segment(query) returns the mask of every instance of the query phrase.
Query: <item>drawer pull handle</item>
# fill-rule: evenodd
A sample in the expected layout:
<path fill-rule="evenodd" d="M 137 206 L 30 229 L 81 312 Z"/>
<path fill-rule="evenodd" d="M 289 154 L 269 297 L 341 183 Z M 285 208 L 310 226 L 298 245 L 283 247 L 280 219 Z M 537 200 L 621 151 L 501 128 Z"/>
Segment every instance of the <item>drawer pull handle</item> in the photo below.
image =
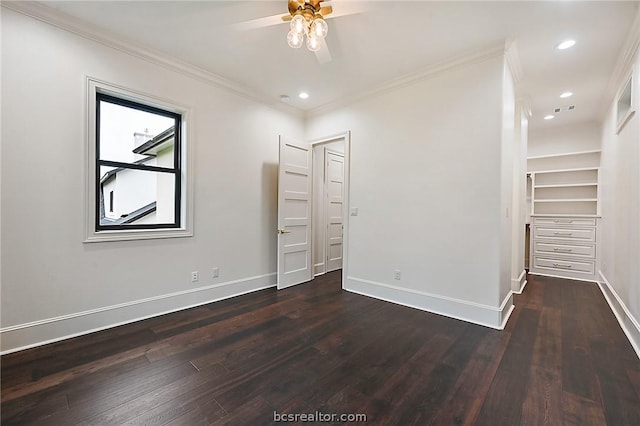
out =
<path fill-rule="evenodd" d="M 559 220 L 557 219 L 553 221 L 556 223 L 573 223 L 573 220 Z"/>
<path fill-rule="evenodd" d="M 558 252 L 572 252 L 572 249 L 567 249 L 553 248 L 553 251 Z"/>
<path fill-rule="evenodd" d="M 570 236 L 573 234 L 570 232 L 553 232 L 554 235 L 565 236 Z"/>
<path fill-rule="evenodd" d="M 571 269 L 573 267 L 570 265 L 564 265 L 556 263 L 553 263 L 553 266 L 557 268 Z"/>

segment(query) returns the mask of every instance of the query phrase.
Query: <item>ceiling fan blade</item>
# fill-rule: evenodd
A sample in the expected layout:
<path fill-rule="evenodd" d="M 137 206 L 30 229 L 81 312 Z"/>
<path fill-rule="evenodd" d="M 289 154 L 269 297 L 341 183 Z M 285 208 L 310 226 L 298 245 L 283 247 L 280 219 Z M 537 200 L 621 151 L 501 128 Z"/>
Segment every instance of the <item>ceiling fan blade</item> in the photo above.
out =
<path fill-rule="evenodd" d="M 249 30 L 282 24 L 286 21 L 291 19 L 291 15 L 273 15 L 271 16 L 265 17 L 242 22 L 234 24 L 233 27 L 238 30 Z"/>
<path fill-rule="evenodd" d="M 328 6 L 324 7 L 321 7 L 319 11 L 323 18 L 326 18 L 327 16 L 327 15 L 331 14 L 333 10 L 332 6 Z"/>
<path fill-rule="evenodd" d="M 322 2 L 323 8 L 327 7 L 331 7 L 332 11 L 328 18 L 333 18 L 355 14 L 361 13 L 367 11 L 367 2 L 353 1 L 344 1 L 334 0 L 332 1 L 326 1 Z"/>
<path fill-rule="evenodd" d="M 329 49 L 325 39 L 322 39 L 320 49 L 314 52 L 317 60 L 319 64 L 324 64 L 328 63 L 332 61 L 332 57 Z"/>

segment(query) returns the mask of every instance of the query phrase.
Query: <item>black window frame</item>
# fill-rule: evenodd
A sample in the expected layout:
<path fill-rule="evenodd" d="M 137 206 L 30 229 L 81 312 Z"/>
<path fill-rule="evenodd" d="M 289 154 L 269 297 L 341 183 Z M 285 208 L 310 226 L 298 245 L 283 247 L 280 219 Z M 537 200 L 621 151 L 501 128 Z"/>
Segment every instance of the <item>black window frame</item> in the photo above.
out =
<path fill-rule="evenodd" d="M 169 229 L 181 228 L 182 220 L 181 214 L 182 210 L 182 126 L 183 118 L 182 114 L 109 94 L 96 91 L 95 106 L 95 187 L 95 215 L 94 220 L 96 232 L 107 231 Z M 114 104 L 156 114 L 174 119 L 174 168 L 154 166 L 136 163 L 130 163 L 100 159 L 100 106 L 102 101 Z M 170 173 L 174 175 L 174 223 L 143 224 L 101 224 L 101 209 L 104 202 L 101 187 L 101 177 L 100 170 L 101 166 L 106 166 L 134 170 L 164 173 Z"/>

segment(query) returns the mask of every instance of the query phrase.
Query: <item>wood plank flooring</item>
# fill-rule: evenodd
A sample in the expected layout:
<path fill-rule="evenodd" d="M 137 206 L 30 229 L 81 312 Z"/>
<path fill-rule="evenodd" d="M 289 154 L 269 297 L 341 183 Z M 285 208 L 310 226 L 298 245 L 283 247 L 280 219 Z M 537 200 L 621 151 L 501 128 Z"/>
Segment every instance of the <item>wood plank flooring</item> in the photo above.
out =
<path fill-rule="evenodd" d="M 270 289 L 1 357 L 1 421 L 3 425 L 118 425 L 123 424 L 186 425 L 222 424 L 245 425 L 273 423 L 275 413 L 365 414 L 369 424 L 410 425 L 640 425 L 640 362 L 595 284 L 532 276 L 523 294 L 515 297 L 516 309 L 503 332 L 342 291 L 338 272 L 322 276 L 313 282 L 278 292 Z"/>

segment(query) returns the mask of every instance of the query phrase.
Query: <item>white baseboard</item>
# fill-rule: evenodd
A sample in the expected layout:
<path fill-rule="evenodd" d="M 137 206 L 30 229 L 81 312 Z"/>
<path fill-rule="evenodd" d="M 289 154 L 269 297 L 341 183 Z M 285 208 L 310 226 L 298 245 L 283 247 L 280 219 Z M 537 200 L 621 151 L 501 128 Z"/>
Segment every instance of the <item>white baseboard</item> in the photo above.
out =
<path fill-rule="evenodd" d="M 630 342 L 638 357 L 640 358 L 640 324 L 636 318 L 632 314 L 604 275 L 601 270 L 598 270 L 600 280 L 598 284 L 604 296 L 617 319 L 622 329 Z"/>
<path fill-rule="evenodd" d="M 526 276 L 527 276 L 526 271 L 527 270 L 523 270 L 519 276 L 518 278 L 514 279 L 511 280 L 512 287 L 512 292 L 516 294 L 522 294 L 527 283 Z"/>
<path fill-rule="evenodd" d="M 165 314 L 190 308 L 275 286 L 276 282 L 276 273 L 270 273 L 264 275 L 256 276 L 148 298 L 31 322 L 2 328 L 0 330 L 0 355 L 6 354 L 70 338 Z"/>
<path fill-rule="evenodd" d="M 511 291 L 507 294 L 500 307 L 496 307 L 434 294 L 349 276 L 343 284 L 344 289 L 351 292 L 402 305 L 477 324 L 496 329 L 503 329 L 513 309 L 513 297 Z"/>
<path fill-rule="evenodd" d="M 314 276 L 318 276 L 323 274 L 327 272 L 326 271 L 325 263 L 324 262 L 320 263 L 314 264 Z"/>

